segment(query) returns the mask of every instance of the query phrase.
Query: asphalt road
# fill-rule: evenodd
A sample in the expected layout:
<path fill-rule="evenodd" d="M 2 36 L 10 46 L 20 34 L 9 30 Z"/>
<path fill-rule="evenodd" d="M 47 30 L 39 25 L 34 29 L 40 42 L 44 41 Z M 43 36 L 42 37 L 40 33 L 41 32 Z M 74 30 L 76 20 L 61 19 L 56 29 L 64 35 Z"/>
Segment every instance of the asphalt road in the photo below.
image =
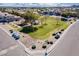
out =
<path fill-rule="evenodd" d="M 0 28 L 0 55 L 3 56 L 24 56 L 28 55 L 24 50 L 22 46 L 18 45 L 20 44 L 16 42 L 18 41 L 16 41 L 3 30 Z"/>
<path fill-rule="evenodd" d="M 78 21 L 75 23 L 67 29 L 67 30 L 59 40 L 55 43 L 53 48 L 49 53 L 48 55 L 53 56 L 79 56 L 79 21 Z"/>

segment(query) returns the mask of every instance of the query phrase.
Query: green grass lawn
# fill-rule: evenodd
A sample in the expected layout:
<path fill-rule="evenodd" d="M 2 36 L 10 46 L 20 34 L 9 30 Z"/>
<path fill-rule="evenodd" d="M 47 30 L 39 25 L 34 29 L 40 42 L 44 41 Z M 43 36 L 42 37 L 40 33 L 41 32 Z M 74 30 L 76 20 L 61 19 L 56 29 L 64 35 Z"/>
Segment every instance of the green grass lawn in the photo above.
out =
<path fill-rule="evenodd" d="M 46 20 L 46 24 L 48 25 L 43 25 L 43 27 L 41 28 L 38 26 L 33 26 L 39 29 L 33 32 L 28 33 L 30 36 L 36 39 L 45 39 L 49 37 L 50 37 L 50 34 L 51 36 L 53 32 L 54 34 L 54 32 L 63 28 L 66 29 L 68 26 L 69 25 L 65 22 L 59 20 L 58 22 L 58 26 L 57 24 L 56 26 L 57 22 L 56 18 L 50 17 L 49 16 Z"/>

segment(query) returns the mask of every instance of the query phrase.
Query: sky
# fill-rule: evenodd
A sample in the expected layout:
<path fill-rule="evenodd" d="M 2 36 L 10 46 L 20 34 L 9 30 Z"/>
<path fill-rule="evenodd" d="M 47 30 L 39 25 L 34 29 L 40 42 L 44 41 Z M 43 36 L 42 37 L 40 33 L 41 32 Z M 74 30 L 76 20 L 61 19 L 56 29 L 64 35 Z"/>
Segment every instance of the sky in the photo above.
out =
<path fill-rule="evenodd" d="M 70 6 L 75 5 L 79 5 L 79 3 L 0 3 L 0 6 L 11 7 L 57 7 L 60 6 L 58 7 L 63 6 Z"/>

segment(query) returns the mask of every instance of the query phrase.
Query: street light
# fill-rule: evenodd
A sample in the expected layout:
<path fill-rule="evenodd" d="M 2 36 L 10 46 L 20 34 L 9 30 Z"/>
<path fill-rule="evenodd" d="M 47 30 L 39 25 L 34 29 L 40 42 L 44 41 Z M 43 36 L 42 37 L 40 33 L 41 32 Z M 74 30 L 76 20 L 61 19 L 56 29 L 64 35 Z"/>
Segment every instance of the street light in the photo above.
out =
<path fill-rule="evenodd" d="M 47 50 L 47 48 L 45 44 L 42 48 L 43 48 L 45 49 L 46 47 L 45 54 L 43 55 L 47 56 L 48 55 Z"/>
<path fill-rule="evenodd" d="M 47 56 L 47 52 L 46 51 L 45 56 Z"/>
<path fill-rule="evenodd" d="M 47 51 L 47 47 L 46 49 L 45 54 L 46 57 L 48 55 Z"/>

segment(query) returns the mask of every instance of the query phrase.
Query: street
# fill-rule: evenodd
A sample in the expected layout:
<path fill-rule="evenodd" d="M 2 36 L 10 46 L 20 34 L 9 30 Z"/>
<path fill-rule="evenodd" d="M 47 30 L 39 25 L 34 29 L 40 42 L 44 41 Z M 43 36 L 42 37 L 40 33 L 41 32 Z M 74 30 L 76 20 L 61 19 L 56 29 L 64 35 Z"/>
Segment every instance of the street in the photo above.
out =
<path fill-rule="evenodd" d="M 17 41 L 16 41 L 3 30 L 0 28 L 0 55 L 5 56 L 24 56 L 29 55 L 24 51 L 23 47 L 18 44 Z"/>
<path fill-rule="evenodd" d="M 79 21 L 78 21 L 70 27 L 68 29 L 63 35 L 55 44 L 53 48 L 49 53 L 48 55 L 51 56 L 79 56 Z"/>

